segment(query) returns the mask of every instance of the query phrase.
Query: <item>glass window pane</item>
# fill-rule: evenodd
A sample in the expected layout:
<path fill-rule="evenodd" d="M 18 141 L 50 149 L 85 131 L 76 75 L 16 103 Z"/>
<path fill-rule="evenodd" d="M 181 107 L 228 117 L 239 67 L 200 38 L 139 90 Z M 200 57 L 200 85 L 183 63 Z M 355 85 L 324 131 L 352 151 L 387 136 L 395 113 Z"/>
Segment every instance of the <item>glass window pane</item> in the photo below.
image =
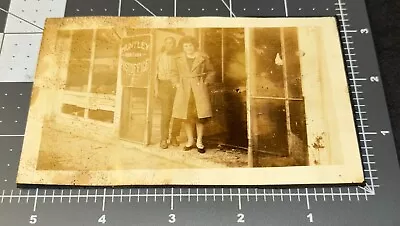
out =
<path fill-rule="evenodd" d="M 222 72 L 222 60 L 221 62 L 222 56 L 222 29 L 218 28 L 208 28 L 202 30 L 203 34 L 203 51 L 209 56 L 213 66 L 216 73 L 215 77 L 216 75 L 215 81 L 217 82 L 221 82 L 222 80 L 221 74 Z"/>
<path fill-rule="evenodd" d="M 288 156 L 288 142 L 286 121 L 285 102 L 284 100 L 258 99 L 252 99 L 251 108 L 251 137 L 254 145 L 253 146 L 255 152 L 284 156 Z"/>
<path fill-rule="evenodd" d="M 282 56 L 281 51 L 280 28 L 255 28 L 253 36 L 254 38 L 251 52 L 255 69 L 251 70 L 255 73 L 252 83 L 252 95 L 256 96 L 273 97 L 284 97 L 284 84 L 283 79 Z"/>
<path fill-rule="evenodd" d="M 74 91 L 85 92 L 87 91 L 88 87 L 88 82 L 90 65 L 90 61 L 88 60 L 70 60 L 69 64 L 68 69 L 66 84 L 66 89 Z"/>
<path fill-rule="evenodd" d="M 74 105 L 67 104 L 63 104 L 62 107 L 62 112 L 66 114 L 74 115 L 75 116 L 84 117 L 84 115 L 85 109 Z"/>
<path fill-rule="evenodd" d="M 91 59 L 92 44 L 93 30 L 76 30 L 78 31 L 73 31 L 71 47 L 71 53 L 70 58 L 73 59 L 87 59 L 87 60 Z"/>
<path fill-rule="evenodd" d="M 284 30 L 285 44 L 285 48 L 286 66 L 288 82 L 288 89 L 289 97 L 296 98 L 302 98 L 302 91 L 301 78 L 300 63 L 298 45 L 297 32 L 297 28 L 285 28 Z"/>
<path fill-rule="evenodd" d="M 93 65 L 92 84 L 91 92 L 95 93 L 110 94 L 114 94 L 116 93 L 116 89 L 118 69 L 118 59 L 105 59 L 101 60 L 95 60 L 94 67 Z"/>
<path fill-rule="evenodd" d="M 89 110 L 88 114 L 88 118 L 95 120 L 109 123 L 113 123 L 114 121 L 114 112 L 110 111 L 100 110 Z"/>
<path fill-rule="evenodd" d="M 101 30 L 97 30 L 96 37 L 95 58 L 95 59 L 102 58 L 112 58 L 117 59 L 119 54 L 119 44 L 120 40 L 117 34 L 114 30 L 115 29 L 105 29 Z"/>
<path fill-rule="evenodd" d="M 304 101 L 289 101 L 290 117 L 290 126 L 292 134 L 290 138 L 290 142 L 292 143 L 290 152 L 295 161 L 297 165 L 307 165 L 308 161 L 307 148 L 307 134 L 306 127 L 305 110 Z"/>

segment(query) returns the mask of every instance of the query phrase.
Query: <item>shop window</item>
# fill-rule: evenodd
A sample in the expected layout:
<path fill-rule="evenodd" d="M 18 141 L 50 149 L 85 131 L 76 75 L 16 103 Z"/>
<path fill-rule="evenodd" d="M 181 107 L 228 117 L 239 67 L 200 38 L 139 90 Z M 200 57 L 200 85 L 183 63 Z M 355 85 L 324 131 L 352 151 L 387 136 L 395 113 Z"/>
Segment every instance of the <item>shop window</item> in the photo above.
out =
<path fill-rule="evenodd" d="M 114 112 L 110 111 L 100 110 L 89 110 L 88 113 L 88 118 L 91 119 L 98 121 L 106 122 L 109 123 L 113 123 L 114 121 Z"/>
<path fill-rule="evenodd" d="M 251 46 L 251 71 L 253 72 L 251 78 L 251 135 L 254 151 L 259 154 L 267 153 L 282 156 L 294 156 L 291 154 L 296 153 L 297 160 L 302 161 L 295 164 L 304 165 L 306 162 L 307 145 L 304 100 L 302 93 L 300 61 L 299 63 L 297 32 L 297 28 L 257 28 L 251 30 L 252 41 Z"/>
<path fill-rule="evenodd" d="M 84 115 L 85 109 L 74 105 L 67 104 L 63 104 L 62 109 L 62 111 L 63 113 L 75 116 L 84 117 Z"/>

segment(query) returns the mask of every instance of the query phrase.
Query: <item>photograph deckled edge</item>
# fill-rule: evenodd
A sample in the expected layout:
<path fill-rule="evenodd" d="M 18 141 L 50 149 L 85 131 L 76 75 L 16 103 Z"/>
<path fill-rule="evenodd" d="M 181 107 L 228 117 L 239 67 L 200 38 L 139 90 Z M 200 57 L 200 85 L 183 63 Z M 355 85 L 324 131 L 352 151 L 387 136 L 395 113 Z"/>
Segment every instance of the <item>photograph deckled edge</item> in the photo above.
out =
<path fill-rule="evenodd" d="M 171 185 L 175 184 L 184 185 L 274 185 L 299 184 L 362 183 L 364 179 L 363 171 L 350 98 L 336 21 L 334 17 L 322 18 L 218 18 L 212 17 L 186 18 L 140 17 L 136 18 L 122 17 L 85 17 L 83 18 L 55 18 L 47 19 L 41 45 L 31 99 L 31 105 L 37 96 L 41 94 L 41 90 L 46 88 L 46 84 L 57 78 L 51 69 L 57 67 L 54 63 L 54 53 L 55 29 L 62 27 L 75 28 L 80 27 L 90 28 L 120 26 L 129 26 L 141 28 L 202 27 L 269 27 L 292 26 L 319 26 L 322 30 L 322 38 L 324 45 L 326 63 L 331 90 L 323 90 L 332 94 L 331 102 L 325 110 L 333 114 L 332 118 L 337 120 L 331 122 L 335 135 L 340 142 L 334 150 L 342 153 L 344 165 L 255 168 L 238 169 L 234 168 L 223 169 L 135 170 L 107 171 L 36 171 L 37 158 L 40 144 L 40 134 L 42 115 L 39 107 L 29 109 L 28 118 L 17 179 L 17 184 L 98 185 Z M 50 107 L 42 103 L 44 107 Z"/>

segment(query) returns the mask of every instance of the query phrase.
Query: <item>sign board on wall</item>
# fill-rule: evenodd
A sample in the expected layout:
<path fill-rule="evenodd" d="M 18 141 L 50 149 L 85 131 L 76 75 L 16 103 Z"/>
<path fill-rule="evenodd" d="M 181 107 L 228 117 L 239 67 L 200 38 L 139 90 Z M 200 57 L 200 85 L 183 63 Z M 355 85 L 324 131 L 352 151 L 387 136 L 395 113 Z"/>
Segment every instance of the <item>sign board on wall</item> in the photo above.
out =
<path fill-rule="evenodd" d="M 141 35 L 122 39 L 122 43 L 121 55 L 122 61 L 122 85 L 125 86 L 139 87 L 146 88 L 148 84 L 148 77 L 151 71 L 151 35 Z"/>

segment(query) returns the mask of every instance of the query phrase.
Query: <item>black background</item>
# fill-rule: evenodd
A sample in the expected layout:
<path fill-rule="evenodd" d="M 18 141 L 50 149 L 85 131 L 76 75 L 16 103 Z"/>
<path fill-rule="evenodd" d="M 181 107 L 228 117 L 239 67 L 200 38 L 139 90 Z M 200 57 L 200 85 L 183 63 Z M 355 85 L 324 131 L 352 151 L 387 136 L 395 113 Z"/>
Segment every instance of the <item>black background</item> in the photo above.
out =
<path fill-rule="evenodd" d="M 381 75 L 392 125 L 399 161 L 400 163 L 400 103 L 400 62 L 400 2 L 395 0 L 365 0 L 366 3 L 377 54 L 380 67 Z"/>

